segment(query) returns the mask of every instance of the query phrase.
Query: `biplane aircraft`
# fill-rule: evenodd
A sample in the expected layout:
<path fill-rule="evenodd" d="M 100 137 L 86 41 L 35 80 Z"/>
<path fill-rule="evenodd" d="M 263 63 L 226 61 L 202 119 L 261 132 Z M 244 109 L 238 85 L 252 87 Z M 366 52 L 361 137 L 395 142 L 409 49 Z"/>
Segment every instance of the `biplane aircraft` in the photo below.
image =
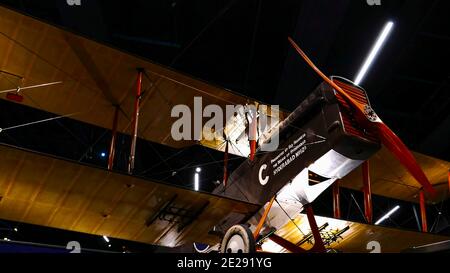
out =
<path fill-rule="evenodd" d="M 424 210 L 426 200 L 441 200 L 447 197 L 447 187 L 440 187 L 447 179 L 450 163 L 410 151 L 372 110 L 365 90 L 342 77 L 327 77 L 314 65 L 291 38 L 290 43 L 324 81 L 292 113 L 260 111 L 274 125 L 263 131 L 257 127 L 257 135 L 266 136 L 251 140 L 248 128 L 250 122 L 244 113 L 238 113 L 226 120 L 223 138 L 175 141 L 171 136 L 171 107 L 182 104 L 192 106 L 195 97 L 202 96 L 204 104 L 214 104 L 224 108 L 228 105 L 261 105 L 258 101 L 245 97 L 30 17 L 0 6 L 0 82 L 1 98 L 48 112 L 112 130 L 113 134 L 107 169 L 86 165 L 56 157 L 2 144 L 0 150 L 0 218 L 50 227 L 171 247 L 191 246 L 194 252 L 197 243 L 209 244 L 212 250 L 226 253 L 268 251 L 267 245 L 276 244 L 278 252 L 367 252 L 372 242 L 379 242 L 383 252 L 399 252 L 412 247 L 444 241 L 449 238 L 431 234 L 381 227 L 372 225 L 371 200 L 372 193 L 412 202 L 421 202 L 423 231 L 427 231 Z M 210 194 L 133 176 L 137 137 L 177 148 L 199 145 L 224 152 L 224 181 Z M 339 218 L 339 188 L 364 189 L 367 224 L 314 216 L 311 203 L 331 185 L 336 193 L 334 197 L 335 218 Z M 120 173 L 114 170 L 115 135 L 119 132 L 133 136 L 128 173 Z M 226 159 L 229 153 L 249 158 L 231 174 L 227 174 Z M 267 153 L 257 149 L 275 134 L 281 139 L 278 149 Z M 369 158 L 372 171 L 369 176 Z"/>

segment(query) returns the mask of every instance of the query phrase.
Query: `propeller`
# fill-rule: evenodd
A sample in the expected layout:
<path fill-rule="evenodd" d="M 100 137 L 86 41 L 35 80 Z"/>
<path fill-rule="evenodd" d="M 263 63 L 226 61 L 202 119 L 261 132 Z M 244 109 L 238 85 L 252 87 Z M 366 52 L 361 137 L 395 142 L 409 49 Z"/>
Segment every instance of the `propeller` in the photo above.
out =
<path fill-rule="evenodd" d="M 323 73 L 315 65 L 295 42 L 292 38 L 288 37 L 290 43 L 301 57 L 303 58 L 312 69 L 338 93 L 356 110 L 355 113 L 357 120 L 363 121 L 361 125 L 367 129 L 374 129 L 380 140 L 387 148 L 400 162 L 409 172 L 423 187 L 427 192 L 433 196 L 435 196 L 436 192 L 411 152 L 401 140 L 378 116 L 370 106 L 370 105 L 361 103 L 354 99 Z"/>

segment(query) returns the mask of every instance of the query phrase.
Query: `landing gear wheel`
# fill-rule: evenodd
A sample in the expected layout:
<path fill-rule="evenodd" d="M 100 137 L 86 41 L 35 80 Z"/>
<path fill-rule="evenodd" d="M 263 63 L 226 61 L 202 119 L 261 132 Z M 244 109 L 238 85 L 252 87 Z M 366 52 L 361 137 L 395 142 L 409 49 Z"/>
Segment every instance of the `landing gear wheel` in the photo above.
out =
<path fill-rule="evenodd" d="M 247 226 L 241 225 L 235 225 L 229 228 L 222 240 L 220 251 L 222 253 L 254 253 L 256 250 L 255 245 L 255 241 L 253 235 L 251 231 Z"/>

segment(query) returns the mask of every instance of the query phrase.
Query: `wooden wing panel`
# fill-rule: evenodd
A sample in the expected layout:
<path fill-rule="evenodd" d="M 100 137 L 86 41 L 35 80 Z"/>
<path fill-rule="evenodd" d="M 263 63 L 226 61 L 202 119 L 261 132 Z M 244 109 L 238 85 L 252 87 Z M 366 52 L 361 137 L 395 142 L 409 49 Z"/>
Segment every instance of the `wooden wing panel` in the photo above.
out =
<path fill-rule="evenodd" d="M 116 104 L 120 105 L 121 111 L 119 117 L 118 130 L 123 133 L 130 133 L 134 105 L 137 68 L 144 68 L 148 75 L 143 81 L 144 92 L 141 103 L 139 136 L 145 139 L 178 148 L 194 144 L 194 141 L 174 141 L 170 134 L 172 125 L 176 118 L 171 118 L 171 110 L 176 105 L 184 104 L 193 109 L 194 96 L 202 96 L 203 105 L 217 104 L 225 110 L 225 105 L 254 104 L 256 101 L 204 82 L 162 66 L 102 44 L 93 41 L 0 6 L 0 54 L 1 70 L 21 76 L 23 80 L 4 73 L 0 73 L 0 91 L 52 82 L 62 81 L 61 84 L 25 90 L 21 93 L 24 97 L 23 104 L 59 115 L 77 114 L 71 118 L 105 128 L 111 128 Z M 207 147 L 224 151 L 223 141 L 213 142 L 202 141 Z M 7 94 L 1 94 L 0 98 L 5 98 Z M 232 148 L 231 152 L 238 153 Z"/>
<path fill-rule="evenodd" d="M 436 235 L 434 234 L 411 231 L 364 224 L 346 221 L 323 217 L 315 216 L 318 226 L 328 225 L 321 233 L 325 243 L 328 238 L 333 238 L 333 234 L 343 230 L 348 227 L 348 230 L 341 234 L 341 237 L 330 243 L 327 247 L 346 253 L 369 253 L 373 249 L 367 245 L 371 242 L 379 242 L 382 253 L 398 253 L 412 247 L 420 246 L 439 242 L 448 241 L 450 237 Z M 304 236 L 291 221 L 276 233 L 278 235 L 296 244 L 301 241 Z M 310 230 L 306 215 L 302 214 L 294 220 L 304 234 L 308 234 Z M 300 246 L 308 250 L 313 246 L 309 241 Z M 283 248 L 278 251 L 285 251 Z"/>
<path fill-rule="evenodd" d="M 0 146 L 0 218 L 15 221 L 86 233 L 167 246 L 177 246 L 192 242 L 218 243 L 219 238 L 207 234 L 211 229 L 231 212 L 246 215 L 254 212 L 259 208 L 253 205 L 155 182 L 108 171 L 30 152 L 7 146 Z M 187 217 L 179 217 L 183 214 Z"/>

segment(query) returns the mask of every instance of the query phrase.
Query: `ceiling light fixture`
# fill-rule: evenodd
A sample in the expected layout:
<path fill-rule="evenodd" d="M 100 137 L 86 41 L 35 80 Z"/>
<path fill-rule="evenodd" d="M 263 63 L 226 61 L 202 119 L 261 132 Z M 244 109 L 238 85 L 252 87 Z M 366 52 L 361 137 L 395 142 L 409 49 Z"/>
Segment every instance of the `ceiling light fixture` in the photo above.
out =
<path fill-rule="evenodd" d="M 398 205 L 390 211 L 378 220 L 375 224 L 376 225 L 378 225 L 388 218 L 394 213 L 401 208 Z"/>
<path fill-rule="evenodd" d="M 394 24 L 391 20 L 385 26 L 378 38 L 370 53 L 365 61 L 354 82 L 357 86 L 361 83 L 373 62 L 380 50 L 383 46 L 386 40 L 393 28 Z"/>
<path fill-rule="evenodd" d="M 194 175 L 194 187 L 195 191 L 199 191 L 199 174 L 197 171 Z"/>

